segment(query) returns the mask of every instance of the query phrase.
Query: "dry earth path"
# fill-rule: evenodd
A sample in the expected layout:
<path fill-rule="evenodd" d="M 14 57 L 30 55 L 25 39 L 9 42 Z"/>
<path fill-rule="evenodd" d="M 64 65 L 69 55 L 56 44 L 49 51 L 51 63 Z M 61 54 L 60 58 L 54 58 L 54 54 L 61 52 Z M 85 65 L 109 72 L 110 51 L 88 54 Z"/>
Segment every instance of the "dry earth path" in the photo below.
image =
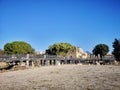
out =
<path fill-rule="evenodd" d="M 99 66 L 93 65 L 62 65 L 60 66 L 47 66 L 31 69 L 22 70 L 0 73 L 0 90 L 120 90 L 120 66 L 104 65 Z"/>

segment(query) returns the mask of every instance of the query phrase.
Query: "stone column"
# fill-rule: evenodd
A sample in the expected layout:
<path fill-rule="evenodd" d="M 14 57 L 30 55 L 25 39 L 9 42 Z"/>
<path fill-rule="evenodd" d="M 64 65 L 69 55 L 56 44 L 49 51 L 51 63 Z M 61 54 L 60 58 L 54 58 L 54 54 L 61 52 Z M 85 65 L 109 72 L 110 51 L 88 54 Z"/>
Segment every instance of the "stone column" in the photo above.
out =
<path fill-rule="evenodd" d="M 32 67 L 34 67 L 34 62 L 32 60 L 31 64 L 32 62 Z"/>
<path fill-rule="evenodd" d="M 56 65 L 60 65 L 60 60 L 56 60 Z"/>
<path fill-rule="evenodd" d="M 54 65 L 54 60 L 51 60 L 51 65 Z"/>
<path fill-rule="evenodd" d="M 35 61 L 36 66 L 40 67 L 38 66 L 40 66 L 40 61 L 41 60 L 37 59 Z"/>
<path fill-rule="evenodd" d="M 67 64 L 67 60 L 64 60 L 64 64 Z"/>
<path fill-rule="evenodd" d="M 97 65 L 101 65 L 100 64 L 97 60 L 96 63 Z"/>
<path fill-rule="evenodd" d="M 26 60 L 26 66 L 29 67 L 29 62 L 30 61 Z"/>
<path fill-rule="evenodd" d="M 26 59 L 29 59 L 29 54 L 27 54 L 26 57 Z"/>
<path fill-rule="evenodd" d="M 45 65 L 49 66 L 48 65 L 50 64 L 49 60 L 46 60 Z"/>
<path fill-rule="evenodd" d="M 71 65 L 73 63 L 71 59 L 70 62 Z"/>
<path fill-rule="evenodd" d="M 46 59 L 46 55 L 44 55 L 44 59 Z"/>

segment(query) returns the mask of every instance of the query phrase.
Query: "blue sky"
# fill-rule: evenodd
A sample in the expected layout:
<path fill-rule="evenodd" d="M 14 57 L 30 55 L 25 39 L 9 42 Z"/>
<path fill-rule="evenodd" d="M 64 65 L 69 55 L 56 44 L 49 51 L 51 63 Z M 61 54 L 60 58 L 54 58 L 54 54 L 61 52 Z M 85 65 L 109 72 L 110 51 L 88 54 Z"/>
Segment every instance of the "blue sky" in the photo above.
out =
<path fill-rule="evenodd" d="M 115 38 L 120 38 L 120 1 L 118 0 L 0 0 L 0 47 L 2 50 L 4 46 L 7 42 L 18 41 L 25 41 L 31 44 L 33 48 L 35 48 L 36 51 L 43 50 L 47 49 L 49 45 L 51 45 L 58 42 L 67 42 L 79 47 L 83 48 L 84 51 L 88 51 L 91 52 L 95 45 L 100 44 L 100 43 L 107 44 L 110 48 L 110 54 L 112 50 L 112 42 L 113 42 Z"/>

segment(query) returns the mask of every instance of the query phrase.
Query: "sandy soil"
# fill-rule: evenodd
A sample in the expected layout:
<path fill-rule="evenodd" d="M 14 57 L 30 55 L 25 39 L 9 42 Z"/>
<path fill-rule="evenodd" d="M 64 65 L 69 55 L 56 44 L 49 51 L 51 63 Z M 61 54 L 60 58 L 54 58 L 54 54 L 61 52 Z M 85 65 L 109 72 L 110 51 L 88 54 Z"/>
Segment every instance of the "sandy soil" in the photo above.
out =
<path fill-rule="evenodd" d="M 91 65 L 63 65 L 59 66 L 47 66 L 31 69 L 22 70 L 0 73 L 0 90 L 120 90 L 120 66 L 107 66 L 103 65 L 99 66 Z"/>

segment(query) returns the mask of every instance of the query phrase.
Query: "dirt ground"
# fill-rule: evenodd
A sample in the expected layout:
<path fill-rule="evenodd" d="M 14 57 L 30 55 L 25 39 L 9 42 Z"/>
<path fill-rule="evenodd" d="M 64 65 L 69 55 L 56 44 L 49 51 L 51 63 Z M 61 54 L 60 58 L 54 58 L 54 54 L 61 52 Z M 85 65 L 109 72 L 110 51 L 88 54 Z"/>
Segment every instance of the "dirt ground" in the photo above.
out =
<path fill-rule="evenodd" d="M 37 68 L 28 69 L 24 70 L 12 71 L 8 72 L 0 73 L 0 90 L 120 90 L 120 66 L 104 65 L 96 66 L 98 65 L 63 65 L 59 66 L 44 66 Z"/>

